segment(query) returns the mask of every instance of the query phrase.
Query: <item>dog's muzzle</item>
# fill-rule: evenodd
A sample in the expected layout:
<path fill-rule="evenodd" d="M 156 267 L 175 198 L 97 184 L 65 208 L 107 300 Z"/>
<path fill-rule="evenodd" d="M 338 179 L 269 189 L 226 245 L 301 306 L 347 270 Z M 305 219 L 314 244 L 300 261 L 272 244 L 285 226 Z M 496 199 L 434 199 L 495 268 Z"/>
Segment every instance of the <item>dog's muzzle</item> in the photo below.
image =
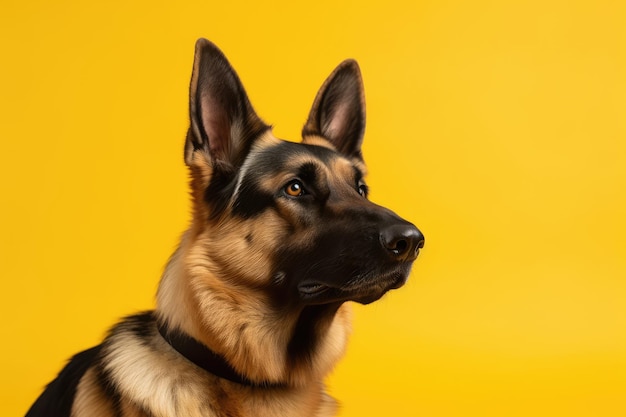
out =
<path fill-rule="evenodd" d="M 387 218 L 385 222 L 374 230 L 370 227 L 356 228 L 367 231 L 357 235 L 341 234 L 331 234 L 319 243 L 315 261 L 300 269 L 303 273 L 295 275 L 302 278 L 297 282 L 297 289 L 301 300 L 308 304 L 321 304 L 339 301 L 355 301 L 366 304 L 378 299 L 390 290 L 400 288 L 406 283 L 412 266 L 425 242 L 424 235 L 412 224 L 394 215 Z"/>

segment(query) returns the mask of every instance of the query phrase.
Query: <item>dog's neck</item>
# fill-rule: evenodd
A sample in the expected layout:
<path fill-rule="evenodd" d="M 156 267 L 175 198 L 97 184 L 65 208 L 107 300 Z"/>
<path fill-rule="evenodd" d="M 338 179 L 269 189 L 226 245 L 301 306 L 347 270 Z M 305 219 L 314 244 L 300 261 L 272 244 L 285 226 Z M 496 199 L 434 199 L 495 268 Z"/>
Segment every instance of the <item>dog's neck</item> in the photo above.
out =
<path fill-rule="evenodd" d="M 224 358 L 236 373 L 255 384 L 280 384 L 292 386 L 303 386 L 315 380 L 320 381 L 326 376 L 345 351 L 348 335 L 346 324 L 350 322 L 350 308 L 345 304 L 306 307 L 290 312 L 272 310 L 263 294 L 240 293 L 206 271 L 196 267 L 190 267 L 183 256 L 187 239 L 183 238 L 180 248 L 171 258 L 162 278 L 157 296 L 157 313 L 159 320 L 173 330 L 189 336 Z M 219 293 L 216 288 L 223 288 L 225 293 Z"/>
<path fill-rule="evenodd" d="M 271 388 L 284 387 L 284 384 L 274 384 L 266 382 L 257 382 L 249 380 L 247 377 L 237 372 L 228 362 L 224 357 L 211 350 L 203 344 L 192 337 L 181 331 L 170 329 L 166 322 L 159 322 L 157 325 L 160 334 L 169 345 L 189 361 L 211 374 L 238 384 L 250 387 L 259 388 Z"/>

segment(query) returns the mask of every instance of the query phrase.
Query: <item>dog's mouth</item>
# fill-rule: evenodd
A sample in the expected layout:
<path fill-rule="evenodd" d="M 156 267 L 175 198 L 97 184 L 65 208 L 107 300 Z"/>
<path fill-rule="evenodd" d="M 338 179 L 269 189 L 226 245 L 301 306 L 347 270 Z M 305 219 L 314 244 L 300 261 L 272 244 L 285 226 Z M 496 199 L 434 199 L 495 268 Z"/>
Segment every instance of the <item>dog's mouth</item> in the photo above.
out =
<path fill-rule="evenodd" d="M 342 284 L 338 285 L 315 280 L 308 280 L 303 282 L 298 285 L 298 290 L 301 300 L 308 304 L 323 304 L 341 301 L 354 301 L 363 304 L 368 304 L 381 298 L 384 294 L 390 290 L 399 288 L 406 283 L 410 269 L 410 264 L 408 267 L 395 269 L 386 273 L 378 274 L 370 273 L 349 280 Z"/>

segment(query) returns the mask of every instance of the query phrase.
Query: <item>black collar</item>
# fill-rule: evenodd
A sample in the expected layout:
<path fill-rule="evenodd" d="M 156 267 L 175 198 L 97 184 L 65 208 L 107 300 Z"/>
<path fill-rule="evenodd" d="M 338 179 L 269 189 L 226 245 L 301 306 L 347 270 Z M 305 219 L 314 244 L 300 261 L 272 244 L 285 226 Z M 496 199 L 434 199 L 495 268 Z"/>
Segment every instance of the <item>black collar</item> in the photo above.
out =
<path fill-rule="evenodd" d="M 263 387 L 268 388 L 284 386 L 283 384 L 267 382 L 254 382 L 239 373 L 226 361 L 224 357 L 213 351 L 192 337 L 180 331 L 174 330 L 170 330 L 166 324 L 158 323 L 158 331 L 168 344 L 188 360 L 211 374 L 230 381 L 247 386 L 254 387 Z"/>

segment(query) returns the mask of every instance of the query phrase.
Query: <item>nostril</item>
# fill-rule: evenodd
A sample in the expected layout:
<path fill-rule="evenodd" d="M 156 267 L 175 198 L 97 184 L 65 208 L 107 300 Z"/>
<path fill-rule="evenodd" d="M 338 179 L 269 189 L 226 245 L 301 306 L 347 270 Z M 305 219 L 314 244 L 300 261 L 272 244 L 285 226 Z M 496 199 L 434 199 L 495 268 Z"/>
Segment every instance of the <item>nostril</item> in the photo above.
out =
<path fill-rule="evenodd" d="M 399 255 L 405 252 L 409 246 L 406 240 L 401 239 L 396 242 L 395 241 L 395 246 L 392 250 L 395 254 Z"/>

